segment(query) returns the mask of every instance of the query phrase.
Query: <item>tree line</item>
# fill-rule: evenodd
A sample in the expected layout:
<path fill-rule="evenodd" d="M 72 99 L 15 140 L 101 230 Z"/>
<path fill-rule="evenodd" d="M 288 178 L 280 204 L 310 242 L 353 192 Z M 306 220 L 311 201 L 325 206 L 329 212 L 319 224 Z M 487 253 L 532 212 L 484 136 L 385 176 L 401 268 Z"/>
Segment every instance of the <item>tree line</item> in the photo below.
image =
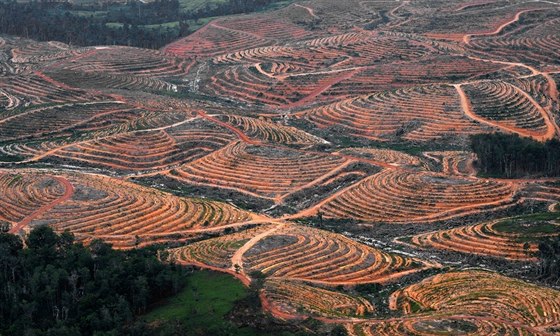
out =
<path fill-rule="evenodd" d="M 560 237 L 556 237 L 541 241 L 538 246 L 539 250 L 540 266 L 538 276 L 542 279 L 549 283 L 558 285 L 560 282 Z"/>
<path fill-rule="evenodd" d="M 139 249 L 128 251 L 113 250 L 109 245 L 98 240 L 94 241 L 87 247 L 75 242 L 72 233 L 56 234 L 50 227 L 42 226 L 32 231 L 25 240 L 25 246 L 19 236 L 0 232 L 0 335 L 124 335 L 128 334 L 149 335 L 149 326 L 135 324 L 134 317 L 145 312 L 154 303 L 177 292 L 182 288 L 185 277 L 185 270 L 178 266 L 163 263 L 157 258 L 156 249 Z"/>
<path fill-rule="evenodd" d="M 485 175 L 510 178 L 521 177 L 532 175 L 537 176 L 560 176 L 560 141 L 555 139 L 544 142 L 540 142 L 527 138 L 522 138 L 517 135 L 507 134 L 495 133 L 493 134 L 479 134 L 471 136 L 471 148 L 477 157 L 476 164 L 480 172 Z"/>
<path fill-rule="evenodd" d="M 14 0 L 0 3 L 0 33 L 34 39 L 41 41 L 57 41 L 80 46 L 103 45 L 121 45 L 157 49 L 179 38 L 192 33 L 187 21 L 210 17 L 252 12 L 261 9 L 278 0 L 229 0 L 224 2 L 206 6 L 193 11 L 183 11 L 178 0 L 158 0 L 148 3 L 133 1 L 122 4 L 110 4 L 86 5 L 72 4 L 68 2 L 34 2 L 21 3 Z M 147 25 L 158 25 L 164 23 L 175 23 L 164 27 L 147 27 Z"/>

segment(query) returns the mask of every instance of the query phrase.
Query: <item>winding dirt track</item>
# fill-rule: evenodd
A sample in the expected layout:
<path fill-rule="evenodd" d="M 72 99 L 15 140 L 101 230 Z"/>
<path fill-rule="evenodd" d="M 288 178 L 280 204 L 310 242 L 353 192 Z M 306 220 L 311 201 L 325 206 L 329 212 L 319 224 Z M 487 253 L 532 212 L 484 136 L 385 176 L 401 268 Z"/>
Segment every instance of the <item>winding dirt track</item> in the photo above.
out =
<path fill-rule="evenodd" d="M 523 10 L 517 13 L 514 18 L 509 21 L 508 21 L 501 25 L 493 31 L 491 32 L 487 32 L 468 34 L 463 37 L 463 41 L 466 45 L 470 43 L 470 39 L 475 36 L 490 36 L 499 34 L 503 29 L 512 24 L 519 21 L 520 17 L 523 13 L 535 11 L 546 10 L 553 9 L 551 8 L 541 8 L 537 9 L 531 9 Z"/>
<path fill-rule="evenodd" d="M 268 236 L 285 226 L 286 224 L 282 223 L 260 234 L 259 234 L 252 238 L 239 249 L 235 252 L 231 259 L 232 267 L 230 269 L 236 272 L 235 266 L 238 265 L 238 271 L 247 278 L 250 279 L 244 271 L 243 265 L 243 261 L 242 259 L 244 254 L 256 244 L 263 239 Z"/>
<path fill-rule="evenodd" d="M 200 110 L 199 109 L 198 114 L 203 118 L 219 125 L 230 130 L 236 134 L 242 141 L 249 144 L 256 145 L 260 144 L 260 142 L 256 140 L 250 138 L 244 133 L 235 127 L 212 116 L 207 114 L 205 111 Z"/>
<path fill-rule="evenodd" d="M 70 199 L 74 192 L 74 187 L 69 181 L 62 177 L 58 176 L 53 177 L 64 186 L 65 190 L 64 194 L 60 197 L 52 202 L 44 205 L 26 217 L 9 230 L 9 233 L 13 234 L 17 234 L 21 230 L 28 225 L 35 219 L 39 217 L 56 206 Z"/>
<path fill-rule="evenodd" d="M 309 7 L 298 4 L 294 4 L 294 6 L 302 8 L 306 10 L 312 17 L 316 19 L 320 19 L 319 16 L 318 16 L 315 14 L 313 9 Z"/>
<path fill-rule="evenodd" d="M 547 126 L 547 133 L 541 136 L 535 135 L 522 128 L 507 125 L 504 123 L 500 123 L 480 117 L 474 112 L 471 104 L 464 90 L 462 89 L 461 84 L 453 84 L 459 95 L 463 111 L 467 117 L 482 124 L 486 124 L 500 129 L 519 134 L 525 137 L 530 137 L 540 141 L 545 141 L 554 138 L 556 131 L 556 126 L 550 119 L 548 114 L 535 100 L 522 90 L 518 91 L 527 98 L 540 112 Z"/>

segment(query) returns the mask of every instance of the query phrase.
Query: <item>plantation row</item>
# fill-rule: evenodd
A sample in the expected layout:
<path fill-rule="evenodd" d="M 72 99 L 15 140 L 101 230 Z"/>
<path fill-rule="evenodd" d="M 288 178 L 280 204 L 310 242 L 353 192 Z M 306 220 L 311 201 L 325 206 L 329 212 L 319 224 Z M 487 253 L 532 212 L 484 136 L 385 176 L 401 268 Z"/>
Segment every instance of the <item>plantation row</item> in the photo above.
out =
<path fill-rule="evenodd" d="M 462 216 L 475 212 L 489 211 L 512 205 L 515 192 L 515 187 L 510 183 L 486 180 L 478 180 L 462 179 L 458 177 L 444 177 L 438 174 L 426 173 L 414 173 L 390 169 L 387 169 L 363 180 L 345 191 L 334 199 L 321 206 L 319 211 L 327 217 L 336 218 L 352 218 L 365 221 L 371 221 L 397 223 L 416 222 L 430 222 Z"/>
<path fill-rule="evenodd" d="M 256 227 L 231 234 L 225 235 L 215 238 L 205 240 L 181 247 L 169 250 L 169 259 L 182 264 L 200 264 L 220 268 L 225 271 L 233 267 L 231 259 L 236 251 L 239 249 L 253 237 L 269 229 L 269 226 L 265 224 Z"/>
<path fill-rule="evenodd" d="M 84 54 L 57 63 L 49 68 L 56 71 L 60 69 L 76 72 L 84 72 L 88 73 L 99 72 L 106 74 L 125 74 L 138 76 L 157 77 L 168 77 L 185 74 L 189 69 L 192 64 L 186 60 L 182 60 L 158 51 L 146 49 L 116 46 L 109 46 L 105 47 L 97 47 Z"/>
<path fill-rule="evenodd" d="M 471 102 L 474 112 L 478 115 L 484 118 L 495 122 L 499 125 L 503 125 L 517 129 L 521 129 L 522 134 L 526 134 L 539 138 L 544 138 L 554 136 L 554 130 L 549 131 L 547 122 L 548 116 L 541 106 L 537 104 L 532 98 L 518 88 L 510 84 L 501 82 L 481 82 L 476 84 L 462 85 Z"/>
<path fill-rule="evenodd" d="M 550 4 L 537 2 L 519 3 L 512 3 L 511 5 L 505 6 L 499 2 L 493 2 L 483 6 L 476 6 L 466 7 L 461 10 L 450 10 L 450 7 L 444 8 L 437 6 L 427 9 L 422 4 L 414 5 L 408 10 L 419 11 L 416 16 L 403 24 L 397 28 L 401 31 L 414 32 L 420 32 L 429 37 L 461 41 L 466 34 L 489 34 L 495 31 L 500 26 L 513 20 L 518 12 L 526 10 L 533 10 L 543 8 L 550 8 Z"/>
<path fill-rule="evenodd" d="M 244 18 L 240 18 L 232 20 L 226 20 L 218 22 L 220 25 L 227 28 L 245 32 L 252 35 L 256 35 L 271 40 L 284 42 L 293 41 L 299 41 L 310 38 L 316 33 L 307 30 L 286 20 L 281 20 L 275 15 L 262 15 L 258 16 L 251 16 Z"/>
<path fill-rule="evenodd" d="M 381 36 L 367 32 L 354 32 L 302 41 L 289 45 L 277 45 L 243 50 L 214 57 L 212 61 L 216 64 L 245 64 L 258 63 L 268 68 L 270 73 L 277 76 L 304 72 L 324 71 L 328 69 L 340 69 L 346 67 L 367 66 L 381 61 L 396 60 L 414 60 L 428 55 L 430 51 L 427 46 L 417 41 L 413 42 L 396 35 Z"/>
<path fill-rule="evenodd" d="M 249 103 L 257 103 L 275 106 L 289 106 L 304 99 L 308 97 L 314 98 L 324 89 L 352 72 L 344 71 L 325 75 L 323 74 L 313 74 L 282 79 L 283 78 L 275 78 L 258 70 L 256 66 L 233 66 L 211 77 L 209 84 L 203 89 L 209 93 L 220 96 L 231 97 Z"/>
<path fill-rule="evenodd" d="M 465 151 L 434 151 L 432 152 L 424 152 L 423 155 L 441 165 L 441 174 L 452 176 L 469 175 L 475 175 L 474 162 L 476 156 L 472 153 Z"/>
<path fill-rule="evenodd" d="M 176 91 L 175 85 L 158 78 L 125 74 L 115 74 L 91 71 L 91 72 L 60 70 L 53 72 L 49 72 L 49 75 L 59 81 L 71 86 L 78 86 L 87 89 L 118 89 L 136 91 Z"/>
<path fill-rule="evenodd" d="M 379 336 L 433 336 L 444 335 L 452 333 L 460 335 L 479 336 L 497 335 L 520 336 L 538 336 L 547 335 L 533 328 L 515 323 L 497 320 L 493 318 L 483 318 L 476 316 L 463 316 L 465 315 L 454 316 L 450 314 L 440 313 L 442 314 L 431 314 L 427 316 L 420 316 L 399 318 L 388 321 L 354 324 L 346 326 L 350 335 Z"/>
<path fill-rule="evenodd" d="M 374 66 L 366 67 L 351 77 L 334 85 L 322 94 L 328 97 L 342 97 L 371 94 L 371 93 L 427 84 L 455 83 L 483 76 L 499 73 L 506 66 L 499 64 L 479 61 L 463 56 L 438 56 L 405 62 L 381 64 Z"/>
<path fill-rule="evenodd" d="M 457 271 L 440 274 L 407 287 L 392 294 L 391 299 L 396 305 L 393 309 L 402 309 L 406 314 L 411 304 L 419 305 L 422 309 L 429 309 L 448 314 L 462 314 L 492 318 L 533 327 L 549 327 L 558 326 L 560 322 L 560 316 L 558 312 L 560 308 L 560 292 L 552 289 L 536 286 L 523 281 L 484 271 L 471 270 L 469 271 Z"/>
<path fill-rule="evenodd" d="M 75 164 L 107 168 L 121 172 L 159 170 L 181 165 L 186 162 L 193 161 L 213 151 L 225 146 L 233 140 L 233 136 L 220 130 L 210 129 L 207 124 L 193 123 L 184 127 L 172 128 L 168 130 L 140 131 L 121 134 L 66 147 L 53 153 L 54 156 L 73 161 Z"/>
<path fill-rule="evenodd" d="M 0 172 L 0 190 L 2 190 L 2 196 L 0 199 L 0 220 L 15 223 L 19 222 L 42 206 L 52 202 L 64 194 L 64 188 L 59 181 L 48 175 L 34 175 L 20 174 L 5 172 Z"/>
<path fill-rule="evenodd" d="M 271 302 L 274 307 L 282 312 L 296 317 L 301 315 L 302 311 L 315 316 L 330 317 L 362 316 L 367 313 L 372 313 L 374 309 L 373 305 L 365 299 L 360 297 L 355 297 L 329 290 L 313 287 L 299 282 L 282 280 L 269 280 L 265 282 L 263 293 L 264 297 Z"/>
<path fill-rule="evenodd" d="M 552 19 L 547 18 L 547 15 L 553 14 L 553 11 L 542 11 L 532 13 L 530 18 L 528 13 L 523 15 L 525 21 L 516 29 L 512 29 L 509 33 L 495 36 L 487 36 L 475 37 L 470 40 L 468 46 L 472 51 L 483 52 L 502 59 L 521 62 L 540 67 L 547 65 L 558 65 L 559 52 L 560 48 L 560 37 L 555 33 L 560 27 L 560 19 L 552 15 Z"/>
<path fill-rule="evenodd" d="M 76 160 L 76 162 L 86 162 L 100 161 L 99 164 L 106 165 L 112 159 L 103 157 L 111 156 L 111 151 L 118 151 L 119 146 L 108 148 L 96 148 L 90 150 L 103 152 L 93 160 L 86 160 L 82 156 L 87 156 L 88 146 L 93 143 L 103 146 L 108 142 L 119 140 L 126 142 L 126 133 L 136 130 L 151 129 L 168 126 L 188 121 L 184 112 L 147 112 L 140 109 L 132 108 L 128 105 L 114 102 L 91 103 L 60 105 L 34 109 L 0 120 L 0 129 L 6 130 L 6 134 L 11 136 L 6 140 L 10 141 L 0 147 L 0 152 L 8 156 L 19 157 L 36 160 L 45 156 Z M 28 120 L 27 129 L 20 121 L 24 119 Z"/>
<path fill-rule="evenodd" d="M 87 52 L 90 48 L 85 48 L 75 49 L 63 43 L 54 41 L 48 42 L 38 42 L 30 40 L 18 39 L 10 41 L 14 48 L 11 51 L 11 57 L 10 61 L 17 64 L 35 64 L 39 65 L 47 63 L 66 59 L 70 57 L 74 57 Z"/>
<path fill-rule="evenodd" d="M 201 58 L 215 56 L 232 52 L 271 45 L 271 41 L 267 39 L 259 37 L 253 34 L 233 29 L 220 26 L 220 22 L 213 22 L 200 29 L 195 33 L 168 45 L 163 49 L 166 53 L 175 55 L 182 58 Z"/>
<path fill-rule="evenodd" d="M 424 141 L 436 139 L 449 134 L 460 134 L 465 135 L 483 132 L 483 128 L 464 116 L 458 103 L 458 98 L 452 87 L 445 86 L 421 86 L 412 88 L 377 93 L 341 101 L 328 105 L 312 109 L 307 112 L 308 118 L 321 127 L 340 125 L 354 134 L 374 138 L 381 138 L 399 136 L 409 140 Z"/>
<path fill-rule="evenodd" d="M 97 101 L 99 102 L 76 103 L 71 103 L 56 105 L 49 105 L 45 107 L 40 107 L 28 109 L 23 112 L 9 116 L 0 120 L 0 128 L 1 132 L 0 141 L 35 138 L 41 138 L 48 134 L 63 133 L 71 128 L 88 125 L 91 130 L 95 129 L 94 124 L 111 115 L 118 115 L 128 111 L 130 107 L 124 104 L 118 102 L 108 101 Z"/>
<path fill-rule="evenodd" d="M 48 224 L 58 231 L 68 230 L 81 239 L 88 240 L 100 237 L 112 243 L 118 248 L 130 248 L 137 244 L 145 245 L 161 239 L 169 241 L 174 240 L 194 229 L 205 230 L 251 220 L 255 215 L 222 203 L 197 199 L 181 198 L 119 180 L 95 175 L 68 174 L 63 177 L 73 186 L 73 194 L 69 199 L 31 220 L 30 225 Z M 14 195 L 2 200 L 3 207 L 10 216 L 6 220 L 17 222 L 40 206 L 60 197 L 62 192 L 60 184 L 40 174 L 30 173 L 22 176 L 8 174 L 2 175 L 2 185 L 6 195 Z"/>
<path fill-rule="evenodd" d="M 351 285 L 363 283 L 378 283 L 387 282 L 404 275 L 413 273 L 434 266 L 418 260 L 391 254 L 363 245 L 341 235 L 315 229 L 298 226 L 288 226 L 262 239 L 243 255 L 244 268 L 251 270 L 257 270 L 265 274 L 270 278 L 295 279 L 308 282 L 329 285 Z"/>
<path fill-rule="evenodd" d="M 3 99 L 0 99 L 3 105 L 0 108 L 7 109 L 13 109 L 17 107 L 24 106 L 31 104 L 61 103 L 90 101 L 94 98 L 84 91 L 79 89 L 68 88 L 58 83 L 53 83 L 53 79 L 41 74 L 35 74 L 33 75 L 17 75 L 0 77 L 0 87 L 2 88 L 1 95 Z"/>
<path fill-rule="evenodd" d="M 356 242 L 341 235 L 315 229 L 292 225 L 288 225 L 268 234 L 242 254 L 242 267 L 249 275 L 256 271 L 262 272 L 269 279 L 297 280 L 329 286 L 387 282 L 405 275 L 435 266 L 415 259 L 390 254 Z M 207 265 L 231 272 L 232 264 L 231 260 L 237 250 L 241 248 L 249 239 L 270 229 L 270 227 L 262 227 L 199 242 L 171 250 L 172 257 L 184 264 Z"/>
<path fill-rule="evenodd" d="M 240 142 L 236 142 L 224 148 L 191 163 L 184 165 L 173 171 L 171 176 L 180 181 L 191 183 L 207 185 L 236 190 L 260 197 L 271 198 L 292 192 L 319 179 L 324 176 L 329 175 L 334 170 L 347 164 L 348 161 L 343 158 L 326 154 L 312 153 L 277 147 L 247 145 Z"/>
<path fill-rule="evenodd" d="M 394 150 L 385 149 L 369 148 L 348 148 L 340 151 L 341 154 L 353 156 L 358 157 L 362 157 L 376 161 L 384 163 L 391 164 L 397 166 L 417 166 L 421 164 L 421 163 L 418 157 Z"/>
<path fill-rule="evenodd" d="M 324 143 L 325 141 L 319 138 L 294 127 L 283 126 L 281 124 L 261 119 L 231 115 L 221 115 L 218 118 L 241 130 L 250 137 L 260 139 L 270 143 L 306 145 L 310 145 Z"/>
<path fill-rule="evenodd" d="M 520 233 L 513 233 L 500 231 L 495 229 L 496 224 L 500 224 L 501 220 L 487 222 L 470 226 L 465 226 L 447 230 L 431 232 L 411 237 L 411 244 L 421 248 L 432 248 L 455 251 L 465 253 L 491 256 L 514 260 L 523 260 L 536 261 L 535 255 L 538 251 L 538 246 L 534 243 L 524 243 L 522 238 L 528 238 Z M 531 238 L 547 237 L 546 233 L 541 235 L 535 234 Z"/>

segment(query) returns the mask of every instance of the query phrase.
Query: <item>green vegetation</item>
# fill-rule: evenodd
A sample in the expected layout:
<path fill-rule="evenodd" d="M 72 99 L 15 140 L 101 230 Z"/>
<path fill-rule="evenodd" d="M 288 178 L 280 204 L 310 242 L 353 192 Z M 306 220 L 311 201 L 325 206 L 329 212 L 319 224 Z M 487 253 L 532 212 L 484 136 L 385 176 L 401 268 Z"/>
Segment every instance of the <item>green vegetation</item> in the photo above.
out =
<path fill-rule="evenodd" d="M 185 288 L 175 296 L 143 317 L 147 321 L 152 325 L 158 326 L 161 332 L 165 334 L 179 330 L 189 335 L 232 335 L 247 336 L 266 335 L 250 328 L 239 328 L 226 318 L 228 313 L 232 311 L 237 301 L 247 298 L 249 291 L 241 282 L 229 275 L 210 271 L 198 271 L 186 277 L 187 281 Z"/>
<path fill-rule="evenodd" d="M 11 155 L 1 154 L 0 152 L 0 162 L 19 162 L 25 160 L 25 157 L 24 157 L 20 155 Z"/>
<path fill-rule="evenodd" d="M 560 280 L 560 237 L 556 237 L 542 240 L 539 246 L 539 255 L 540 263 L 538 273 L 538 277 L 542 280 L 551 284 L 557 284 Z"/>
<path fill-rule="evenodd" d="M 275 329 L 269 330 L 268 322 L 260 323 L 260 330 L 250 327 L 239 327 L 230 320 L 230 315 L 241 310 L 236 306 L 241 303 L 252 309 L 248 320 L 252 323 L 267 316 L 261 312 L 258 288 L 247 288 L 231 275 L 208 271 L 193 271 L 181 266 L 161 262 L 157 255 L 162 253 L 155 247 L 125 251 L 114 250 L 108 245 L 96 239 L 87 247 L 75 242 L 72 234 L 66 232 L 58 236 L 49 226 L 41 226 L 31 231 L 25 241 L 25 247 L 19 236 L 0 232 L 0 320 L 0 336 L 21 335 L 148 335 L 283 336 L 304 335 L 298 331 L 292 332 L 284 325 L 275 325 Z"/>
<path fill-rule="evenodd" d="M 537 234 L 547 234 L 556 233 L 560 234 L 560 224 L 556 224 L 552 221 L 560 219 L 560 213 L 544 212 L 546 213 L 540 213 L 522 216 L 506 219 L 494 225 L 494 227 L 497 231 L 504 232 L 521 234 L 523 238 L 528 238 Z"/>
<path fill-rule="evenodd" d="M 521 177 L 529 175 L 548 176 L 560 176 L 560 140 L 554 139 L 543 143 L 527 138 L 522 138 L 517 135 L 494 133 L 496 134 L 479 134 L 471 137 L 471 148 L 478 158 L 477 165 L 481 173 L 487 176 L 503 177 L 508 178 Z"/>
<path fill-rule="evenodd" d="M 70 233 L 56 234 L 48 226 L 41 226 L 30 233 L 25 242 L 26 249 L 18 236 L 0 232 L 0 335 L 119 335 L 133 334 L 148 335 L 150 330 L 147 326 L 135 323 L 134 316 L 146 312 L 149 306 L 180 290 L 183 282 L 185 270 L 180 267 L 159 262 L 155 248 L 129 251 L 117 251 L 101 241 L 93 241 L 88 248 L 76 242 Z"/>
<path fill-rule="evenodd" d="M 181 11 L 186 12 L 192 12 L 201 11 L 207 9 L 216 8 L 220 4 L 227 2 L 227 0 L 179 0 Z"/>
<path fill-rule="evenodd" d="M 288 3 L 290 1 L 266 0 L 213 0 L 209 1 L 197 0 L 157 0 L 148 2 L 134 1 L 107 3 L 89 2 L 85 3 L 55 2 L 31 2 L 21 3 L 14 1 L 0 2 L 0 33 L 25 37 L 45 41 L 54 40 L 70 44 L 85 46 L 114 44 L 157 49 L 181 37 L 189 35 L 216 17 L 273 9 Z"/>

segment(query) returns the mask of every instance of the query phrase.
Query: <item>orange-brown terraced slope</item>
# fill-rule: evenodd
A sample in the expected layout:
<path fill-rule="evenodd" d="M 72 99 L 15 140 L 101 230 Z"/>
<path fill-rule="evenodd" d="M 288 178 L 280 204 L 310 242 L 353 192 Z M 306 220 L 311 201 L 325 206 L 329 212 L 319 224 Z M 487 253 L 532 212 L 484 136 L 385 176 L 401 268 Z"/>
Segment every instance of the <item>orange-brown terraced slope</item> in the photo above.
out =
<path fill-rule="evenodd" d="M 554 137 L 556 134 L 555 126 L 544 109 L 537 101 L 524 91 L 514 85 L 499 81 L 494 81 L 456 86 L 464 101 L 464 93 L 470 102 L 463 101 L 466 114 L 473 113 L 472 117 L 476 120 L 505 129 L 505 130 L 517 133 L 523 136 L 528 136 L 540 140 L 548 140 Z"/>
<path fill-rule="evenodd" d="M 243 255 L 243 267 L 249 271 L 256 270 L 263 272 L 271 279 L 293 279 L 318 284 L 331 286 L 340 285 L 351 285 L 365 283 L 380 283 L 389 282 L 408 274 L 414 273 L 434 266 L 422 261 L 385 252 L 356 242 L 342 235 L 300 226 L 288 225 L 269 234 L 258 242 Z"/>
<path fill-rule="evenodd" d="M 161 170 L 200 158 L 214 149 L 225 146 L 231 138 L 229 134 L 216 132 L 214 136 L 208 129 L 205 133 L 202 129 L 198 132 L 194 129 L 183 131 L 179 130 L 169 133 L 165 130 L 131 132 L 101 139 L 82 143 L 64 148 L 53 153 L 54 156 L 74 161 L 78 164 L 96 167 L 102 167 L 119 171 L 138 171 Z"/>
<path fill-rule="evenodd" d="M 531 244 L 526 250 L 523 242 L 516 241 L 517 235 L 506 234 L 496 231 L 493 227 L 496 221 L 488 223 L 484 223 L 472 226 L 468 226 L 442 231 L 438 231 L 419 235 L 411 237 L 411 244 L 420 247 L 429 247 L 456 251 L 461 252 L 501 257 L 514 260 L 537 260 L 532 256 L 539 250 L 535 244 Z"/>
<path fill-rule="evenodd" d="M 216 20 L 191 35 L 170 44 L 164 48 L 164 52 L 186 58 L 192 58 L 214 56 L 231 52 L 265 46 L 271 44 L 271 41 L 252 33 L 222 26 L 218 20 Z"/>
<path fill-rule="evenodd" d="M 223 120 L 228 123 L 248 134 L 250 137 L 260 139 L 267 142 L 284 144 L 307 145 L 326 143 L 324 140 L 298 129 L 294 127 L 285 126 L 280 124 L 260 119 L 231 115 L 223 115 L 216 117 L 220 120 Z"/>
<path fill-rule="evenodd" d="M 452 335 L 484 336 L 493 335 L 524 336 L 544 336 L 550 334 L 531 327 L 522 325 L 518 323 L 503 321 L 492 318 L 485 318 L 476 316 L 444 314 L 432 314 L 427 316 L 419 316 L 390 319 L 386 321 L 381 321 L 352 324 L 348 324 L 347 328 L 350 335 L 376 336 L 429 336 Z"/>
<path fill-rule="evenodd" d="M 0 101 L 0 108 L 5 109 L 12 109 L 30 104 L 81 102 L 91 100 L 92 96 L 82 90 L 69 88 L 63 84 L 57 82 L 46 76 L 40 76 L 36 74 L 27 76 L 19 75 L 0 76 L 0 97 L 4 96 Z"/>
<path fill-rule="evenodd" d="M 42 175 L 30 175 L 0 171 L 0 188 L 1 192 L 0 203 L 0 220 L 5 221 L 12 224 L 12 227 L 42 207 L 48 205 L 62 197 L 65 192 L 64 186 L 54 176 L 46 174 Z"/>
<path fill-rule="evenodd" d="M 81 239 L 101 238 L 120 248 L 134 247 L 135 243 L 143 245 L 160 241 L 180 240 L 181 235 L 199 231 L 206 231 L 255 219 L 260 217 L 226 204 L 200 199 L 182 198 L 112 178 L 101 176 L 69 173 L 63 176 L 73 186 L 73 193 L 70 198 L 50 209 L 33 220 L 29 225 L 48 224 L 58 231 L 68 230 Z M 55 179 L 52 185 L 60 190 L 52 197 L 42 196 L 41 192 L 48 192 L 52 188 L 41 188 L 41 184 L 33 184 L 25 189 L 17 188 L 16 195 L 24 201 L 33 197 L 41 197 L 47 204 L 65 193 Z M 40 183 L 44 179 L 43 175 L 30 173 L 23 178 Z M 19 208 L 32 212 L 36 208 L 16 200 L 10 203 L 20 204 Z M 16 221 L 18 217 L 7 220 Z"/>
<path fill-rule="evenodd" d="M 483 132 L 485 128 L 463 115 L 459 102 L 459 96 L 452 86 L 424 86 L 377 93 L 341 101 L 328 105 L 312 109 L 307 112 L 308 118 L 320 127 L 339 125 L 346 129 L 353 134 L 379 139 L 395 137 L 402 137 L 408 140 L 426 141 L 436 139 L 449 134 L 460 135 L 465 135 Z"/>
<path fill-rule="evenodd" d="M 511 260 L 537 261 L 538 251 L 538 242 L 549 237 L 560 236 L 560 224 L 550 220 L 541 220 L 520 216 L 522 217 L 507 218 L 445 230 L 430 232 L 404 238 L 400 238 L 396 241 L 421 248 L 431 248 L 503 258 Z"/>
<path fill-rule="evenodd" d="M 322 180 L 334 174 L 337 169 L 346 166 L 349 161 L 343 158 L 326 154 L 307 153 L 285 148 L 277 147 L 248 145 L 240 142 L 236 142 L 224 148 L 200 159 L 174 170 L 170 176 L 186 183 L 204 184 L 238 191 L 259 197 L 272 198 L 279 197 L 305 186 Z"/>
<path fill-rule="evenodd" d="M 94 123 L 100 118 L 109 118 L 113 115 L 117 116 L 118 114 L 130 109 L 130 106 L 114 101 L 101 101 L 97 102 L 77 103 L 62 104 L 50 106 L 31 108 L 25 110 L 17 114 L 0 117 L 0 141 L 12 140 L 47 137 L 56 133 L 67 135 L 72 133 L 68 130 L 73 127 L 79 127 L 89 125 L 91 130 Z"/>
<path fill-rule="evenodd" d="M 179 248 L 170 250 L 171 254 L 182 263 L 196 265 L 236 274 L 246 281 L 252 271 L 259 271 L 267 275 L 268 279 L 296 280 L 328 286 L 391 282 L 403 276 L 438 266 L 420 260 L 384 252 L 354 241 L 341 235 L 315 229 L 285 223 L 272 225 L 262 225 L 257 228 L 199 242 Z"/>
<path fill-rule="evenodd" d="M 353 218 L 366 221 L 376 221 L 396 223 L 415 222 L 431 222 L 451 218 L 485 210 L 490 210 L 512 204 L 516 188 L 512 183 L 474 179 L 465 179 L 457 177 L 448 177 L 431 173 L 418 173 L 387 169 L 379 173 L 361 181 L 320 207 L 319 211 L 328 217 L 341 218 Z"/>
<path fill-rule="evenodd" d="M 476 173 L 474 166 L 474 162 L 476 157 L 473 153 L 465 151 L 434 151 L 432 152 L 424 152 L 423 156 L 441 165 L 441 172 L 446 175 L 475 175 Z"/>
<path fill-rule="evenodd" d="M 412 302 L 424 308 L 447 314 L 458 314 L 485 317 L 535 328 L 556 327 L 560 324 L 560 291 L 541 287 L 519 280 L 486 271 L 470 270 L 468 271 L 455 271 L 437 275 L 405 288 L 392 294 L 390 300 L 393 309 L 402 309 L 406 314 Z"/>
<path fill-rule="evenodd" d="M 249 229 L 215 238 L 205 240 L 174 249 L 169 250 L 171 259 L 182 264 L 191 265 L 201 265 L 205 267 L 213 267 L 218 268 L 222 271 L 226 272 L 233 267 L 232 258 L 237 250 L 241 248 L 252 238 L 269 230 L 271 227 L 265 223 L 265 224 Z"/>
<path fill-rule="evenodd" d="M 295 281 L 289 281 L 282 279 L 266 280 L 262 294 L 262 298 L 270 303 L 272 313 L 278 311 L 282 314 L 287 314 L 294 318 L 312 316 L 337 317 L 343 317 L 362 316 L 366 313 L 370 313 L 374 311 L 373 305 L 365 299 L 360 297 L 356 297 L 324 289 L 314 287 Z M 303 310 L 304 314 L 300 314 Z"/>
<path fill-rule="evenodd" d="M 357 157 L 361 157 L 397 166 L 416 166 L 420 165 L 420 161 L 418 157 L 394 150 L 385 149 L 369 148 L 348 148 L 340 151 L 341 154 L 351 156 Z"/>

